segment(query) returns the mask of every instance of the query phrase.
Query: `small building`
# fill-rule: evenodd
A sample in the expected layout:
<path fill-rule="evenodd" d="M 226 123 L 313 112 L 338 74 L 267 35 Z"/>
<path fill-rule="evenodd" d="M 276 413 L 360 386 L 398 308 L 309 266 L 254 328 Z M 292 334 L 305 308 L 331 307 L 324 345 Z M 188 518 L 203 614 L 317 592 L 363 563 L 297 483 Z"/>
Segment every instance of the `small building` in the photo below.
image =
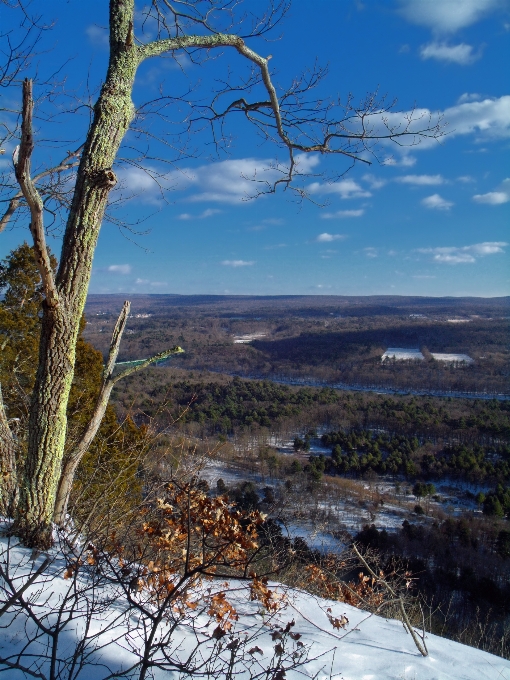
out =
<path fill-rule="evenodd" d="M 381 361 L 385 361 L 389 359 L 393 359 L 397 361 L 414 360 L 424 360 L 424 356 L 420 350 L 416 348 L 388 348 L 382 356 Z"/>

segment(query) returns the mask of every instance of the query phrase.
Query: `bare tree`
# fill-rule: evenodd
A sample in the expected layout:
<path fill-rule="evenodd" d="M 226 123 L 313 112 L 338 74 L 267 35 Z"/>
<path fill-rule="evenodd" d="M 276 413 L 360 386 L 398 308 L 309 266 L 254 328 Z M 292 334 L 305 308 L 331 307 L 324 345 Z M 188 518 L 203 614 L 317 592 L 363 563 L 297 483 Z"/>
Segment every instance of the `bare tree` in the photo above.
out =
<path fill-rule="evenodd" d="M 279 188 L 292 189 L 300 170 L 296 154 L 316 153 L 341 155 L 350 162 L 366 162 L 377 141 L 418 143 L 420 136 L 439 136 L 438 124 L 409 115 L 392 118 L 388 107 L 373 94 L 357 107 L 350 98 L 344 105 L 337 101 L 314 100 L 311 93 L 326 73 L 318 68 L 281 90 L 273 82 L 268 58 L 257 53 L 247 44 L 250 38 L 260 37 L 277 25 L 286 12 L 287 2 L 270 2 L 268 12 L 243 35 L 242 28 L 250 22 L 250 16 L 239 17 L 238 4 L 219 0 L 153 0 L 144 17 L 156 27 L 157 38 L 144 43 L 135 32 L 135 0 L 110 0 L 109 31 L 110 55 L 106 77 L 93 110 L 92 122 L 79 153 L 79 163 L 67 216 L 58 270 L 55 276 L 49 263 L 45 236 L 44 199 L 30 168 L 35 139 L 32 124 L 34 105 L 32 81 L 24 81 L 20 147 L 15 159 L 15 174 L 25 204 L 30 212 L 30 228 L 45 292 L 38 369 L 31 403 L 26 464 L 21 478 L 15 530 L 27 546 L 47 547 L 51 542 L 51 525 L 55 518 L 55 502 L 60 484 L 66 435 L 66 410 L 73 376 L 76 344 L 90 279 L 94 252 L 109 196 L 118 181 L 113 167 L 126 132 L 152 111 L 161 115 L 176 99 L 165 96 L 136 111 L 131 96 L 137 70 L 146 60 L 166 55 L 175 58 L 183 52 L 195 61 L 221 50 L 230 50 L 248 66 L 248 74 L 237 83 L 225 83 L 206 106 L 192 105 L 187 122 L 188 130 L 210 125 L 217 145 L 224 140 L 222 127 L 228 115 L 242 114 L 265 138 L 287 152 L 287 162 L 275 165 L 276 180 L 258 180 L 254 193 L 273 192 Z M 67 465 L 57 507 L 58 519 L 65 508 L 65 499 L 73 476 L 75 459 Z M 63 164 L 73 166 L 78 155 L 69 154 Z M 8 211 L 18 207 L 11 202 L 22 198 L 18 194 L 11 196 Z M 106 395 L 109 376 L 107 369 L 102 394 Z M 86 438 L 94 431 L 92 423 Z"/>

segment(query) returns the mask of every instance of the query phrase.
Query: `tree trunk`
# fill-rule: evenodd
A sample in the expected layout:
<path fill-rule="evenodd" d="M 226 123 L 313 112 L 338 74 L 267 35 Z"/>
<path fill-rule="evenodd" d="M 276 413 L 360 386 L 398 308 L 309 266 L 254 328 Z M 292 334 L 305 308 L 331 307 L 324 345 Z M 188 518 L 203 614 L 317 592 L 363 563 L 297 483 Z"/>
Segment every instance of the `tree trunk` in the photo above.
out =
<path fill-rule="evenodd" d="M 139 58 L 133 39 L 133 1 L 110 0 L 110 58 L 107 76 L 97 103 L 78 171 L 74 195 L 64 237 L 61 259 L 55 283 L 58 297 L 55 305 L 44 304 L 39 361 L 31 406 L 27 460 L 20 488 L 20 498 L 16 515 L 16 532 L 28 547 L 47 548 L 51 543 L 51 527 L 64 450 L 67 422 L 66 411 L 74 370 L 76 343 L 88 289 L 94 252 L 109 192 L 116 182 L 112 167 L 121 142 L 133 118 L 134 110 L 131 94 Z"/>
<path fill-rule="evenodd" d="M 0 385 L 0 494 L 0 515 L 8 517 L 12 517 L 16 506 L 18 491 L 16 468 L 16 445 L 15 440 L 10 429 L 4 407 L 1 389 Z"/>

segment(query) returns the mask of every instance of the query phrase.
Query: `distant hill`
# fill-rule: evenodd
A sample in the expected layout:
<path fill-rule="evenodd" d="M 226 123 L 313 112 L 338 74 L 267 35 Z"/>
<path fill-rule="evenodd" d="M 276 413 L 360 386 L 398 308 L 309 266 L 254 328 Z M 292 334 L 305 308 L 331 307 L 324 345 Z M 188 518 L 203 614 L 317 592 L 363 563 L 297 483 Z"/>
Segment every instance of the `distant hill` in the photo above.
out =
<path fill-rule="evenodd" d="M 407 296 L 333 296 L 323 295 L 244 296 L 149 294 L 138 295 L 128 294 L 90 294 L 87 299 L 86 314 L 96 314 L 100 312 L 117 313 L 125 299 L 131 299 L 133 313 L 151 313 L 161 315 L 173 315 L 186 308 L 192 308 L 207 315 L 238 314 L 269 316 L 280 314 L 283 309 L 291 316 L 312 316 L 331 315 L 358 316 L 386 316 L 408 314 L 462 315 L 505 316 L 510 315 L 510 297 L 479 298 L 475 297 L 429 297 Z"/>

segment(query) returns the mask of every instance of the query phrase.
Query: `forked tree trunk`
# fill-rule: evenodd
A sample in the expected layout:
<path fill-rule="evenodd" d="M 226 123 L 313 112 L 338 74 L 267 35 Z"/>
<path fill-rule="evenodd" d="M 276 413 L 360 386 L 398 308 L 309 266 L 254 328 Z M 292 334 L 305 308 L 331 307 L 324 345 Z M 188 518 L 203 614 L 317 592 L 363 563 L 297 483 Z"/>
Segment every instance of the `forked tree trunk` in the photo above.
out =
<path fill-rule="evenodd" d="M 67 424 L 66 411 L 74 371 L 76 344 L 90 279 L 93 258 L 100 227 L 110 190 L 117 183 L 112 167 L 121 143 L 135 113 L 131 95 L 137 68 L 142 61 L 169 51 L 185 48 L 212 48 L 231 46 L 249 58 L 267 66 L 267 62 L 247 48 L 239 36 L 222 34 L 179 36 L 136 46 L 133 32 L 134 0 L 110 0 L 110 57 L 106 79 L 95 107 L 93 121 L 88 133 L 78 170 L 74 194 L 64 236 L 58 272 L 54 281 L 45 244 L 42 220 L 43 205 L 30 175 L 30 158 L 33 147 L 31 120 L 33 105 L 30 81 L 25 81 L 22 130 L 19 158 L 15 166 L 17 178 L 31 212 L 31 229 L 45 294 L 38 369 L 31 404 L 27 460 L 20 484 L 20 495 L 15 518 L 15 532 L 28 547 L 47 548 L 52 542 L 51 531 L 58 485 L 61 475 Z M 65 495 L 60 494 L 58 507 L 60 518 L 65 510 L 65 501 L 76 466 L 69 464 L 65 471 Z"/>
<path fill-rule="evenodd" d="M 109 192 L 116 182 L 112 167 L 121 142 L 131 122 L 134 112 L 131 94 L 139 58 L 133 39 L 133 2 L 111 1 L 110 6 L 110 59 L 107 77 L 98 100 L 78 171 L 74 196 L 65 232 L 59 269 L 54 284 L 54 290 L 50 301 L 47 290 L 44 304 L 38 369 L 31 404 L 27 460 L 20 486 L 20 496 L 16 516 L 16 532 L 28 546 L 45 548 L 51 544 L 51 531 L 57 487 L 59 482 L 67 428 L 66 410 L 74 371 L 76 344 L 88 289 L 94 252 Z M 23 137 L 19 156 L 23 150 Z M 36 248 L 36 235 L 32 229 Z"/>
<path fill-rule="evenodd" d="M 29 547 L 45 548 L 51 544 L 51 532 L 57 489 L 61 476 L 67 425 L 66 411 L 74 371 L 76 344 L 90 279 L 93 257 L 108 195 L 117 180 L 112 168 L 121 143 L 134 115 L 131 95 L 137 68 L 142 61 L 174 50 L 231 47 L 260 70 L 260 78 L 266 92 L 263 100 L 249 105 L 242 99 L 235 100 L 226 110 L 269 111 L 274 120 L 268 126 L 270 140 L 276 135 L 289 151 L 289 174 L 275 183 L 273 191 L 280 182 L 288 186 L 294 172 L 294 151 L 346 154 L 350 158 L 358 158 L 342 146 L 336 150 L 329 147 L 336 135 L 327 133 L 323 142 L 305 146 L 289 138 L 274 85 L 271 81 L 267 58 L 262 57 L 246 46 L 242 38 L 234 34 L 224 34 L 211 30 L 209 34 L 185 35 L 177 31 L 176 36 L 136 45 L 133 31 L 134 0 L 110 0 L 110 56 L 106 79 L 95 107 L 93 121 L 88 133 L 78 170 L 74 194 L 64 236 L 58 272 L 54 278 L 45 242 L 43 219 L 43 203 L 30 174 L 30 161 L 33 145 L 31 122 L 33 103 L 30 80 L 24 83 L 22 134 L 18 159 L 15 163 L 16 177 L 31 213 L 31 231 L 45 295 L 38 369 L 31 404 L 27 460 L 20 484 L 14 530 Z M 66 461 L 57 507 L 58 515 L 62 519 L 77 461 L 84 452 L 82 447 L 80 455 Z M 199 21 L 203 29 L 208 22 Z M 397 137 L 408 132 L 398 132 Z"/>

